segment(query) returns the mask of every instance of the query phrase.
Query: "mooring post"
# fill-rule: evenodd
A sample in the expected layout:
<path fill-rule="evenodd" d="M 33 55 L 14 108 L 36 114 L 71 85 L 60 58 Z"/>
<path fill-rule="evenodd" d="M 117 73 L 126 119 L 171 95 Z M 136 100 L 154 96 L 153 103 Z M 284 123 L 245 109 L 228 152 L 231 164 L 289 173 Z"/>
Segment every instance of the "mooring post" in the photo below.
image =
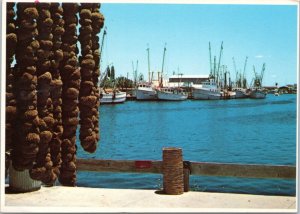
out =
<path fill-rule="evenodd" d="M 188 192 L 189 190 L 189 185 L 190 169 L 190 162 L 188 161 L 184 161 L 183 164 L 184 169 L 183 167 L 184 181 L 184 192 Z"/>
<path fill-rule="evenodd" d="M 163 173 L 163 189 L 165 194 L 174 195 L 176 195 L 183 194 L 184 190 L 184 183 L 183 166 L 182 153 L 182 149 L 180 148 L 163 148 L 163 163 L 162 167 Z"/>

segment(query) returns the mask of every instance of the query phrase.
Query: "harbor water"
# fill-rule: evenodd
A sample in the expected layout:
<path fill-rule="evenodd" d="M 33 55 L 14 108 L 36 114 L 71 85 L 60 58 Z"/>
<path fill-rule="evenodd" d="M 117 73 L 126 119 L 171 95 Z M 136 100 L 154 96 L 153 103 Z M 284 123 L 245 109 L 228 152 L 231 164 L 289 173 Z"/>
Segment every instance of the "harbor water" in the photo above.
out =
<path fill-rule="evenodd" d="M 115 105 L 101 105 L 100 110 L 100 117 L 101 139 L 97 150 L 93 155 L 83 151 L 78 141 L 77 158 L 109 159 L 118 160 L 162 160 L 162 147 L 179 147 L 183 149 L 184 160 L 204 162 L 251 164 L 296 165 L 296 152 L 297 96 L 292 94 L 277 96 L 270 94 L 264 99 L 240 99 L 207 101 L 191 100 L 180 102 L 150 102 L 128 101 L 123 104 Z M 206 176 L 190 176 L 190 189 L 195 191 L 240 193 L 273 195 L 296 195 L 296 181 L 285 179 L 262 179 Z M 162 188 L 162 174 L 111 173 L 85 172 L 79 171 L 77 175 L 77 186 L 111 188 L 158 189 Z"/>

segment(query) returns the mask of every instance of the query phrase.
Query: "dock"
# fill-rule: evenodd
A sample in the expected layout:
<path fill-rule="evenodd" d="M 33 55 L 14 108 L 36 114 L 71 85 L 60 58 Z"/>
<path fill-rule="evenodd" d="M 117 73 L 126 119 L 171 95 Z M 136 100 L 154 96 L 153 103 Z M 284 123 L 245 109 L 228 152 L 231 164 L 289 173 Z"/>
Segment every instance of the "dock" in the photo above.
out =
<path fill-rule="evenodd" d="M 180 195 L 165 195 L 156 190 L 120 189 L 89 188 L 83 187 L 72 187 L 54 186 L 52 187 L 41 187 L 41 189 L 33 192 L 16 194 L 10 193 L 5 193 L 5 205 L 2 209 L 3 212 L 16 212 L 20 211 L 25 212 L 52 212 L 59 211 L 60 213 L 65 212 L 133 212 L 139 211 L 148 212 L 240 212 L 290 212 L 296 212 L 296 197 L 286 196 L 270 196 L 242 194 L 219 193 L 201 192 L 190 191 Z"/>
<path fill-rule="evenodd" d="M 293 196 L 261 195 L 229 193 L 189 191 L 189 175 L 227 176 L 255 178 L 292 179 L 296 179 L 296 167 L 294 166 L 240 164 L 179 161 L 181 168 L 181 176 L 175 179 L 171 172 L 176 171 L 176 168 L 172 169 L 170 173 L 172 182 L 168 184 L 167 164 L 166 153 L 162 161 L 144 160 L 121 160 L 77 159 L 77 170 L 82 171 L 130 173 L 164 173 L 164 191 L 159 189 L 123 189 L 79 187 L 69 187 L 57 185 L 50 187 L 42 186 L 39 190 L 25 193 L 12 193 L 7 183 L 3 207 L 1 206 L 1 212 L 60 212 L 141 212 L 234 212 L 266 212 L 295 213 L 297 210 L 297 197 Z M 176 192 L 173 187 L 169 188 L 177 181 Z M 179 150 L 174 148 L 169 148 L 166 152 Z"/>
<path fill-rule="evenodd" d="M 39 190 L 25 193 L 12 193 L 7 183 L 4 205 L 0 210 L 4 212 L 53 212 L 57 211 L 62 212 L 146 212 L 246 212 L 266 212 L 295 213 L 297 210 L 297 198 L 292 196 L 259 195 L 247 194 L 189 191 L 189 179 L 190 175 L 228 176 L 253 178 L 296 179 L 296 167 L 287 165 L 283 166 L 277 165 L 263 165 L 201 162 L 183 161 L 180 148 L 163 148 L 163 160 L 114 160 L 92 159 L 77 159 L 77 170 L 81 171 L 131 173 L 162 173 L 164 178 L 164 189 L 125 189 L 78 187 L 69 187 L 57 185 L 50 187 L 42 186 Z M 171 173 L 180 170 L 180 176 Z M 174 156 L 174 152 L 179 152 L 181 155 Z M 173 163 L 177 163 L 176 167 Z"/>

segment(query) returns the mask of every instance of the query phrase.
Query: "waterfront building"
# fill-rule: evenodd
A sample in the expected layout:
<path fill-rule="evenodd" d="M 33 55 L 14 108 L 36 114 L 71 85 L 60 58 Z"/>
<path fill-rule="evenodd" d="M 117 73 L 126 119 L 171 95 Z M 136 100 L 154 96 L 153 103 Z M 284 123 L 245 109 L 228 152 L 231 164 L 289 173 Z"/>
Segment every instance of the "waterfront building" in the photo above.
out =
<path fill-rule="evenodd" d="M 183 87 L 188 88 L 193 86 L 196 87 L 201 85 L 201 82 L 203 82 L 209 79 L 209 75 L 188 75 L 180 74 L 176 74 L 169 77 L 168 85 L 171 87 Z"/>

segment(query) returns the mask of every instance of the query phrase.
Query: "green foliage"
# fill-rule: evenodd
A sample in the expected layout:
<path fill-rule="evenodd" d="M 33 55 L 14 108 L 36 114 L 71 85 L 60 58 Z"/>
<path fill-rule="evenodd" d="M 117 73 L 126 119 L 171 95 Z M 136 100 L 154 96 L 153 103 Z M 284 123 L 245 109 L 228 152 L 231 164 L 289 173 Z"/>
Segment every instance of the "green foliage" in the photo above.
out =
<path fill-rule="evenodd" d="M 107 77 L 111 78 L 110 77 L 111 75 L 111 71 L 109 66 L 107 66 L 106 71 Z"/>
<path fill-rule="evenodd" d="M 107 75 L 101 83 L 100 86 L 102 88 L 113 88 L 114 86 L 114 81 L 113 81 L 109 78 L 107 78 Z"/>
<path fill-rule="evenodd" d="M 132 88 L 134 84 L 133 85 L 133 81 L 125 77 L 121 76 L 121 77 L 116 78 L 116 87 L 122 89 L 120 90 L 124 90 L 126 88 Z"/>
<path fill-rule="evenodd" d="M 140 81 L 144 81 L 144 75 L 141 73 L 140 72 L 138 80 Z"/>
<path fill-rule="evenodd" d="M 110 72 L 110 78 L 113 80 L 115 80 L 115 71 L 114 66 L 112 66 Z"/>

